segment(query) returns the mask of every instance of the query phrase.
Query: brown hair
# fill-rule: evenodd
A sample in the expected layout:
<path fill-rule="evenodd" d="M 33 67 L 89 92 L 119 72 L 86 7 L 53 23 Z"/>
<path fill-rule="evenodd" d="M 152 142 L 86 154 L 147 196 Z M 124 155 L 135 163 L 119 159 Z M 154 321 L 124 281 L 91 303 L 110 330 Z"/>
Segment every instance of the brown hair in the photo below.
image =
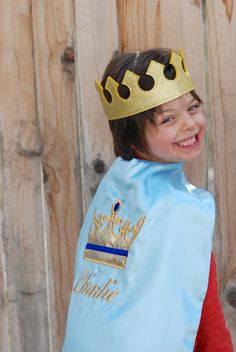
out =
<path fill-rule="evenodd" d="M 154 60 L 165 65 L 164 74 L 169 79 L 173 79 L 175 76 L 175 71 L 169 63 L 171 53 L 171 49 L 165 48 L 156 48 L 138 53 L 128 53 L 117 55 L 111 60 L 107 66 L 103 75 L 101 85 L 105 87 L 106 80 L 109 75 L 119 83 L 118 91 L 121 97 L 128 98 L 129 94 L 129 90 L 126 86 L 121 84 L 126 71 L 129 70 L 140 76 L 139 83 L 140 87 L 145 90 L 151 89 L 150 85 L 154 83 L 150 80 L 150 76 L 146 75 L 147 68 L 151 60 Z M 114 151 L 116 156 L 120 156 L 127 160 L 130 160 L 135 157 L 135 149 L 148 153 L 146 142 L 144 136 L 144 131 L 147 121 L 154 124 L 155 113 L 159 110 L 161 111 L 161 108 L 156 107 L 123 119 L 109 120 L 109 126 L 112 133 L 114 145 Z M 190 92 L 200 103 L 201 100 L 194 90 Z M 109 92 L 104 89 L 104 94 L 109 102 Z"/>

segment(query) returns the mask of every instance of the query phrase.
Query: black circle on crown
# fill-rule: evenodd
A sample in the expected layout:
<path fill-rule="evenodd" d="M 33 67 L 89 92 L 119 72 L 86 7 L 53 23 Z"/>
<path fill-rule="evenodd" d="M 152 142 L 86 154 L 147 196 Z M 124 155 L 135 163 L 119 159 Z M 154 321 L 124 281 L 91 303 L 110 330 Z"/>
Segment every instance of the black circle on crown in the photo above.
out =
<path fill-rule="evenodd" d="M 130 95 L 130 91 L 129 87 L 123 84 L 120 84 L 118 87 L 118 92 L 121 98 L 126 99 L 128 99 Z"/>
<path fill-rule="evenodd" d="M 103 93 L 105 97 L 105 98 L 109 104 L 110 103 L 112 102 L 112 95 L 111 94 L 107 89 L 103 88 Z"/>
<path fill-rule="evenodd" d="M 171 64 L 167 64 L 166 66 L 165 64 L 164 70 L 163 72 L 165 77 L 169 80 L 174 80 L 176 76 L 176 71 L 173 65 Z"/>
<path fill-rule="evenodd" d="M 147 74 L 143 74 L 145 75 L 141 75 L 138 81 L 139 86 L 142 90 L 147 91 L 151 90 L 154 86 L 155 82 L 152 76 L 151 76 Z"/>

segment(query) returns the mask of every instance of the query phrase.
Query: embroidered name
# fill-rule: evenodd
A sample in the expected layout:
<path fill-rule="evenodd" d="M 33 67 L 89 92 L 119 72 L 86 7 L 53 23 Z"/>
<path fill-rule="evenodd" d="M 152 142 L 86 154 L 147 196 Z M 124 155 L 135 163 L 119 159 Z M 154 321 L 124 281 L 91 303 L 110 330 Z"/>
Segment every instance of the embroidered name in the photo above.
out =
<path fill-rule="evenodd" d="M 74 288 L 74 293 L 79 294 L 98 300 L 104 301 L 108 303 L 110 303 L 115 297 L 119 295 L 119 290 L 116 289 L 115 285 L 117 284 L 117 280 L 114 280 L 111 278 L 103 285 L 93 283 L 92 280 L 92 273 L 89 271 L 86 271 L 82 272 Z"/>

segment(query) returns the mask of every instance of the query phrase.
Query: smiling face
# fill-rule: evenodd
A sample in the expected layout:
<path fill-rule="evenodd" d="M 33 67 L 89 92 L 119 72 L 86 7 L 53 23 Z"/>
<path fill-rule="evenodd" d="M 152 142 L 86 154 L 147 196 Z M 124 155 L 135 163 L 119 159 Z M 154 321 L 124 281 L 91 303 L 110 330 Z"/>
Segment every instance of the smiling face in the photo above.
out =
<path fill-rule="evenodd" d="M 161 162 L 172 162 L 189 161 L 194 159 L 200 155 L 202 147 L 204 134 L 205 134 L 205 120 L 201 104 L 198 100 L 193 97 L 191 93 L 184 94 L 185 95 L 166 103 L 161 106 L 161 113 L 157 112 L 155 117 L 154 124 L 148 121 L 145 127 L 145 137 L 148 153 L 146 152 L 136 151 L 137 157 L 143 159 Z"/>

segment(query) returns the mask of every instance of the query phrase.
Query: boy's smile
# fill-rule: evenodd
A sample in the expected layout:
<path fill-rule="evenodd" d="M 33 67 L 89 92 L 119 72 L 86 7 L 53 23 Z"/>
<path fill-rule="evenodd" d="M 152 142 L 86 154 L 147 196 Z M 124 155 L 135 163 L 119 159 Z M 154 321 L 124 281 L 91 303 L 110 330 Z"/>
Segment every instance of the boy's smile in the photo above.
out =
<path fill-rule="evenodd" d="M 173 162 L 188 161 L 193 159 L 200 155 L 205 129 L 205 120 L 200 102 L 191 95 L 191 93 L 187 93 L 187 94 L 164 104 L 161 107 L 161 112 L 157 112 L 154 125 L 148 121 L 144 131 L 148 153 L 141 152 L 137 151 L 137 156 L 144 159 L 162 162 Z"/>

